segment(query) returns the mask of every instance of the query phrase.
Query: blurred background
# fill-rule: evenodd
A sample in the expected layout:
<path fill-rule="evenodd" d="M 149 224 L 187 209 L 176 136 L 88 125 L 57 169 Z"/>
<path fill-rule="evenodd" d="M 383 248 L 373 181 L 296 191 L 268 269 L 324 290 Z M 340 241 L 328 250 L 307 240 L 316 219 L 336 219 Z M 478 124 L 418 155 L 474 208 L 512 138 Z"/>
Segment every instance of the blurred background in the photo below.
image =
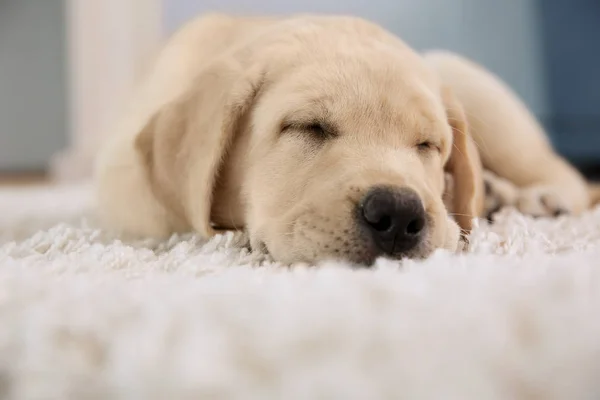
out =
<path fill-rule="evenodd" d="M 0 175 L 19 174 L 39 175 L 49 172 L 62 179 L 81 179 L 89 176 L 93 156 L 110 126 L 117 117 L 123 101 L 162 39 L 190 18 L 201 12 L 214 10 L 256 14 L 284 14 L 307 12 L 351 14 L 371 19 L 397 34 L 417 49 L 443 48 L 456 51 L 474 59 L 503 78 L 524 100 L 546 128 L 557 150 L 589 174 L 596 174 L 600 166 L 600 20 L 600 0 L 347 0 L 343 3 L 330 0 L 0 0 Z"/>

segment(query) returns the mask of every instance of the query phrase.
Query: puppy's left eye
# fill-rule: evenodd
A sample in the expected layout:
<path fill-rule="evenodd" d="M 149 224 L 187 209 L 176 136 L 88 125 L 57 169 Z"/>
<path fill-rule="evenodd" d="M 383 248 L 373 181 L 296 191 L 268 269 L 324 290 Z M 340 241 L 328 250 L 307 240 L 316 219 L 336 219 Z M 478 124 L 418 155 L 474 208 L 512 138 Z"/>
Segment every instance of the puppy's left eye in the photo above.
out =
<path fill-rule="evenodd" d="M 302 129 L 317 138 L 325 138 L 329 136 L 330 136 L 330 132 L 320 123 L 316 122 L 305 125 Z"/>
<path fill-rule="evenodd" d="M 417 146 L 417 148 L 421 151 L 426 151 L 435 150 L 436 148 L 436 147 L 433 143 L 426 141 L 425 142 L 419 143 Z"/>

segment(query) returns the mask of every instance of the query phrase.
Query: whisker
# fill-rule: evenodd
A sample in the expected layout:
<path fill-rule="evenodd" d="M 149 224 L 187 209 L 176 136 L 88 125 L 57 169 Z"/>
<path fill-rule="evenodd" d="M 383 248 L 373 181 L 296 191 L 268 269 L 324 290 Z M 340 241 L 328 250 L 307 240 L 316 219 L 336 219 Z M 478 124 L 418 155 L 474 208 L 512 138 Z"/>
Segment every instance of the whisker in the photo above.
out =
<path fill-rule="evenodd" d="M 475 218 L 475 216 L 473 215 L 468 214 L 454 213 L 448 213 L 448 215 L 453 216 L 463 216 Z"/>

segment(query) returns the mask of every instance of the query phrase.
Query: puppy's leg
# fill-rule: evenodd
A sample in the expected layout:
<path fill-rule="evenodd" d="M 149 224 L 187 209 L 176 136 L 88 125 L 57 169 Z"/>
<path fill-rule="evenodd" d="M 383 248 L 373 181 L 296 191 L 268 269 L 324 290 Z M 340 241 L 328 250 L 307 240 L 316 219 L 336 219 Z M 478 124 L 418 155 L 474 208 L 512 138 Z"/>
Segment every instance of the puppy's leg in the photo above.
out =
<path fill-rule="evenodd" d="M 483 174 L 485 190 L 484 215 L 487 219 L 491 219 L 493 215 L 505 207 L 514 207 L 526 214 L 534 216 L 544 216 L 550 214 L 553 209 L 554 211 L 553 217 L 568 212 L 561 207 L 563 207 L 558 198 L 550 196 L 541 188 L 536 186 L 527 188 L 519 188 L 509 181 L 500 177 L 487 169 Z"/>
<path fill-rule="evenodd" d="M 543 193 L 538 194 L 535 196 L 531 196 L 531 189 L 525 189 L 519 188 L 509 181 L 498 176 L 492 172 L 486 169 L 483 173 L 485 192 L 484 209 L 483 214 L 487 219 L 491 219 L 495 213 L 506 207 L 514 207 L 520 210 L 531 210 L 525 213 L 536 216 L 543 214 L 543 211 L 539 211 L 534 207 L 539 207 L 536 203 L 530 204 L 525 203 L 532 198 L 537 199 L 548 208 L 557 210 L 557 214 L 561 213 L 560 204 L 551 204 L 545 205 L 545 203 L 550 203 L 553 199 L 545 197 Z"/>
<path fill-rule="evenodd" d="M 485 192 L 484 209 L 484 216 L 489 219 L 497 212 L 506 207 L 515 207 L 519 196 L 519 189 L 509 181 L 496 175 L 492 172 L 487 170 L 483 172 Z"/>
<path fill-rule="evenodd" d="M 511 182 L 520 189 L 515 204 L 518 209 L 524 213 L 538 216 L 555 215 L 563 212 L 578 213 L 588 208 L 590 202 L 587 184 L 579 172 L 555 152 L 541 127 L 526 107 L 510 89 L 495 76 L 474 63 L 451 53 L 441 52 L 434 52 L 425 55 L 426 59 L 438 73 L 443 83 L 452 89 L 466 111 L 471 134 L 478 147 L 484 167 L 498 176 Z"/>

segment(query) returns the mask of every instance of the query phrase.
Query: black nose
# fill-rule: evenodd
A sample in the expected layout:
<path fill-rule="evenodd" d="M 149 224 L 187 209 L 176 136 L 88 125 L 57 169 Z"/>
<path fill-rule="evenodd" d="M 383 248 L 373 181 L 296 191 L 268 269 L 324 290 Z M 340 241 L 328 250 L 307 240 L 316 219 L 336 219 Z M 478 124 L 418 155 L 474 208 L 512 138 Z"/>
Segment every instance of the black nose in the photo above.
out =
<path fill-rule="evenodd" d="M 405 188 L 377 187 L 368 191 L 361 203 L 359 218 L 370 233 L 376 246 L 387 255 L 400 255 L 409 251 L 417 246 L 423 240 L 426 221 L 426 214 L 422 203 L 417 193 L 410 189 Z"/>

